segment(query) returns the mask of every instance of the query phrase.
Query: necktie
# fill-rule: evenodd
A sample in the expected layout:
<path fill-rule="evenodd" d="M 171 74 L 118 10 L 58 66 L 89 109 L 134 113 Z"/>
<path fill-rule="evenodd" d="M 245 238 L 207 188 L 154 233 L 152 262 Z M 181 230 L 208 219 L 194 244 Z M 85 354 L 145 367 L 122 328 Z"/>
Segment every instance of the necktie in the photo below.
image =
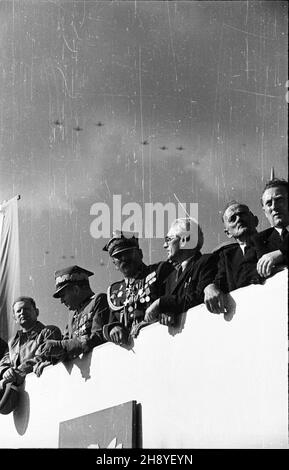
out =
<path fill-rule="evenodd" d="M 176 279 L 178 281 L 182 273 L 182 266 L 179 266 L 177 270 Z"/>
<path fill-rule="evenodd" d="M 282 241 L 284 240 L 288 232 L 285 228 L 283 228 L 280 236 Z"/>
<path fill-rule="evenodd" d="M 249 247 L 250 246 L 246 245 L 244 247 L 244 255 L 245 257 L 249 249 Z"/>

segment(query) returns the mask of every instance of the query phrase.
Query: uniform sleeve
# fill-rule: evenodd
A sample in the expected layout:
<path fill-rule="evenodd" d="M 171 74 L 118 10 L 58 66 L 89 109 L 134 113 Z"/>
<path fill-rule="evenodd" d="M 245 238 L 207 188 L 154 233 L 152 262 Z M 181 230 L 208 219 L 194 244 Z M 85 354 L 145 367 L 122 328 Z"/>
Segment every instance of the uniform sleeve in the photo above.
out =
<path fill-rule="evenodd" d="M 65 327 L 63 335 L 63 340 L 68 340 L 70 337 L 70 331 L 68 323 Z"/>
<path fill-rule="evenodd" d="M 111 341 L 110 337 L 110 333 L 112 329 L 116 326 L 117 326 L 121 327 L 126 338 L 129 334 L 129 331 L 120 320 L 123 310 L 114 311 L 111 309 L 109 309 L 108 321 L 103 326 L 102 333 L 104 340 L 108 342 Z"/>
<path fill-rule="evenodd" d="M 110 314 L 110 310 L 107 302 L 107 298 L 106 294 L 102 293 L 97 297 L 94 309 L 94 314 L 92 323 L 91 334 L 90 338 L 87 341 L 86 346 L 89 350 L 105 342 L 102 331 L 103 331 L 103 326 L 108 323 Z"/>
<path fill-rule="evenodd" d="M 107 301 L 106 294 L 102 293 L 96 297 L 95 302 L 93 306 L 91 311 L 92 315 L 92 323 L 91 325 L 90 334 L 88 335 L 81 336 L 68 339 L 68 327 L 63 339 L 62 344 L 63 348 L 66 353 L 66 359 L 71 359 L 83 353 L 87 353 L 88 352 L 95 347 L 105 342 L 105 339 L 103 335 L 103 327 L 109 320 L 109 307 Z"/>

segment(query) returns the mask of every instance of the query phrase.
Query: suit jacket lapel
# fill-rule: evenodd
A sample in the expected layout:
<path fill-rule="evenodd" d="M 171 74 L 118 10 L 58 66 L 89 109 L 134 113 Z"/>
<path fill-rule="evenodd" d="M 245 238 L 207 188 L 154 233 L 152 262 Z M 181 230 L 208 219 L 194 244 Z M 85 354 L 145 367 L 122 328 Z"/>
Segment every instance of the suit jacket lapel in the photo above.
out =
<path fill-rule="evenodd" d="M 174 291 L 177 291 L 180 285 L 184 283 L 184 280 L 188 274 L 191 270 L 192 264 L 198 260 L 194 257 L 192 258 L 191 258 L 185 268 L 182 272 L 172 292 L 172 294 L 176 292 Z"/>

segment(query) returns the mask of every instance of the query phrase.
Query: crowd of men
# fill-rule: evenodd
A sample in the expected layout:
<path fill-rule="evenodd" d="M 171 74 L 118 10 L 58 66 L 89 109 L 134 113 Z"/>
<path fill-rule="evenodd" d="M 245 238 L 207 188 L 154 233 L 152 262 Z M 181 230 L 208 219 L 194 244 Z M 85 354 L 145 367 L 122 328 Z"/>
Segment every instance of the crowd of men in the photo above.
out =
<path fill-rule="evenodd" d="M 138 335 L 142 327 L 154 322 L 169 326 L 177 325 L 182 312 L 204 302 L 210 313 L 225 313 L 229 310 L 228 293 L 236 289 L 252 284 L 259 284 L 288 264 L 288 240 L 289 222 L 288 199 L 288 182 L 281 179 L 273 179 L 266 184 L 261 199 L 263 210 L 271 228 L 257 233 L 258 219 L 245 204 L 233 200 L 225 207 L 222 218 L 226 235 L 235 241 L 211 253 L 201 254 L 204 238 L 201 227 L 191 218 L 175 219 L 165 238 L 163 247 L 167 252 L 167 261 L 146 265 L 143 261 L 143 255 L 136 236 L 120 232 L 114 234 L 104 248 L 123 278 L 109 286 L 107 294 L 101 293 L 95 294 L 90 287 L 89 278 L 93 273 L 78 266 L 71 266 L 55 272 L 55 292 L 52 297 L 60 300 L 71 312 L 69 323 L 63 333 L 54 325 L 45 326 L 37 320 L 39 312 L 34 299 L 24 296 L 16 298 L 12 306 L 14 319 L 19 329 L 8 345 L 0 338 L 0 392 L 9 384 L 20 385 L 24 382 L 26 374 L 32 372 L 39 376 L 47 365 L 72 359 L 105 342 L 112 342 L 118 345 L 129 345 Z"/>

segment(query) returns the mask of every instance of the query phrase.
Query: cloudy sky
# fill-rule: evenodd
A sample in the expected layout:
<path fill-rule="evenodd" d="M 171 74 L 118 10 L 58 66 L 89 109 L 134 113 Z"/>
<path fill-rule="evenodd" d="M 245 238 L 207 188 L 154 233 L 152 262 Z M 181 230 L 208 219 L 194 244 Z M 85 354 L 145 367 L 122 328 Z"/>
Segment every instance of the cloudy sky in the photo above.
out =
<path fill-rule="evenodd" d="M 22 293 L 34 296 L 39 304 L 43 321 L 65 325 L 68 315 L 57 301 L 51 299 L 54 286 L 54 270 L 76 263 L 95 272 L 91 282 L 94 291 L 105 291 L 108 284 L 118 277 L 102 249 L 108 239 L 94 239 L 90 227 L 96 217 L 90 211 L 95 203 L 104 203 L 112 210 L 113 195 L 121 195 L 123 204 L 134 202 L 144 209 L 146 203 L 198 203 L 199 221 L 205 233 L 204 251 L 209 251 L 225 241 L 219 212 L 229 199 L 245 201 L 259 217 L 261 230 L 267 227 L 259 203 L 259 195 L 273 165 L 277 176 L 287 177 L 287 103 L 285 98 L 287 75 L 287 2 L 271 1 L 123 1 L 1 0 L 0 9 L 0 202 L 20 194 L 19 209 Z M 161 239 L 141 240 L 145 260 L 150 263 L 164 258 Z"/>

